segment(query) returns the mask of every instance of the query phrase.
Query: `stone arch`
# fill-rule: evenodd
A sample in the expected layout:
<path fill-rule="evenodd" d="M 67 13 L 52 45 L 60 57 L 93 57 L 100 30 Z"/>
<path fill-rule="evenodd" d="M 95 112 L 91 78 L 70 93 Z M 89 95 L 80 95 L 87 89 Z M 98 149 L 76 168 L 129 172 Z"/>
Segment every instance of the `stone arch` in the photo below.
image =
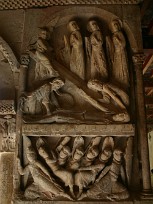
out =
<path fill-rule="evenodd" d="M 19 71 L 18 66 L 19 68 L 19 64 L 12 50 L 8 44 L 4 41 L 2 37 L 0 37 L 0 65 L 1 69 L 0 86 L 0 100 L 10 99 L 14 99 L 15 97 L 15 89 L 17 85 L 18 81 L 16 77 Z"/>
<path fill-rule="evenodd" d="M 130 46 L 132 51 L 134 52 L 132 53 L 138 52 L 139 48 L 139 47 L 136 40 L 134 35 L 133 34 L 129 25 L 126 21 L 123 21 L 123 28 L 126 34 L 129 41 Z"/>

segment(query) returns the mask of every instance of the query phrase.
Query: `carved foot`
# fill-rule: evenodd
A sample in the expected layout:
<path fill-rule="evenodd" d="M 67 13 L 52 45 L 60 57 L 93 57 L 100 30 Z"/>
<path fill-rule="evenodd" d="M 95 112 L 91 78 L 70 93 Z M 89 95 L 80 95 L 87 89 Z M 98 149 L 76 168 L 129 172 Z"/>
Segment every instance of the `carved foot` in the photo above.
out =
<path fill-rule="evenodd" d="M 112 117 L 114 121 L 121 122 L 129 122 L 130 121 L 130 117 L 128 113 L 126 112 L 122 112 L 124 113 L 119 113 L 112 116 L 114 117 Z"/>
<path fill-rule="evenodd" d="M 82 193 L 81 195 L 77 197 L 77 200 L 81 200 L 87 197 L 87 194 L 86 193 Z"/>

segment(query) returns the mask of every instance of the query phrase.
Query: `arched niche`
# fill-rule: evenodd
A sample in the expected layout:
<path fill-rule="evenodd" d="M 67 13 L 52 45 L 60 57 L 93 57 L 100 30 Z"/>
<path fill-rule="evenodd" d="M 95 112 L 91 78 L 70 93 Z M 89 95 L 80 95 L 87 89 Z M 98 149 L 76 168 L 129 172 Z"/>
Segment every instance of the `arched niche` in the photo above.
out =
<path fill-rule="evenodd" d="M 0 100 L 6 100 L 15 99 L 15 91 L 18 81 L 16 76 L 18 73 L 19 72 L 18 67 L 18 63 L 16 58 L 12 50 L 9 46 L 3 39 L 4 38 L 0 37 Z"/>
<path fill-rule="evenodd" d="M 53 35 L 52 36 L 52 42 L 57 53 L 62 46 L 64 46 L 64 41 L 63 36 L 69 34 L 67 26 L 69 21 L 74 20 L 76 20 L 80 28 L 82 34 L 85 38 L 87 34 L 88 35 L 87 29 L 86 27 L 87 23 L 90 19 L 94 19 L 98 21 L 100 27 L 104 38 L 108 35 L 110 34 L 110 30 L 109 26 L 112 20 L 120 18 L 116 15 L 103 9 L 95 7 L 89 7 L 85 6 L 87 7 L 74 7 L 62 10 L 63 11 L 58 12 L 53 16 L 51 16 L 51 18 L 45 26 L 49 28 L 51 31 Z M 135 36 L 133 33 L 131 28 L 127 21 L 120 19 L 122 22 L 122 28 L 129 42 L 130 48 L 132 53 L 136 52 L 139 50 Z"/>

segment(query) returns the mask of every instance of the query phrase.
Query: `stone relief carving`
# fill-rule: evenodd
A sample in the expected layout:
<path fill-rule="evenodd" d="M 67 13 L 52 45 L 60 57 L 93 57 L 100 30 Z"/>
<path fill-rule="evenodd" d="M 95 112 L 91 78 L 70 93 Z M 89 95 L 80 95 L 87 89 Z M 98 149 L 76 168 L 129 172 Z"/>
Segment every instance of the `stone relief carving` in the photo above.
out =
<path fill-rule="evenodd" d="M 39 33 L 37 42 L 31 45 L 29 51 L 30 57 L 36 61 L 36 65 L 33 69 L 33 77 L 31 84 L 32 90 L 25 92 L 21 98 L 21 109 L 25 114 L 25 121 L 34 122 L 36 118 L 35 115 L 37 115 L 37 121 L 51 123 L 55 122 L 76 123 L 91 123 L 94 117 L 94 122 L 108 123 L 119 122 L 125 123 L 130 121 L 129 108 L 129 97 L 128 93 L 129 83 L 128 60 L 126 52 L 126 41 L 121 29 L 120 21 L 116 19 L 111 22 L 110 32 L 113 34 L 109 36 L 104 36 L 99 26 L 99 22 L 95 20 L 88 20 L 85 31 L 90 33 L 89 37 L 87 37 L 78 24 L 76 20 L 71 20 L 65 27 L 68 33 L 63 35 L 64 48 L 56 48 L 50 46 L 51 42 L 49 29 L 46 27 L 41 28 Z M 54 28 L 58 22 L 59 18 L 55 23 L 53 20 L 52 33 L 56 32 Z M 60 85 L 56 86 L 56 88 L 52 88 L 57 80 Z M 61 104 L 67 104 L 66 108 L 61 106 Z M 106 40 L 106 46 L 103 45 Z"/>
<path fill-rule="evenodd" d="M 57 200 L 63 198 L 70 200 L 94 199 L 100 200 L 105 199 L 112 200 L 124 200 L 130 197 L 126 185 L 126 172 L 122 162 L 123 160 L 123 153 L 125 150 L 118 149 L 116 145 L 118 143 L 114 137 L 106 137 L 103 139 L 99 136 L 90 138 L 79 136 L 73 139 L 70 135 L 63 138 L 56 138 L 56 142 L 52 137 L 52 145 L 47 138 L 39 137 L 35 139 L 32 137 L 23 137 L 28 141 L 24 144 L 28 163 L 26 166 L 22 167 L 19 157 L 17 160 L 19 175 L 27 175 L 30 171 L 28 182 L 24 191 L 24 197 L 29 200 L 41 199 L 42 200 Z M 30 177 L 32 177 L 32 183 L 30 178 Z"/>
<path fill-rule="evenodd" d="M 70 41 L 69 39 L 70 47 L 70 70 L 81 78 L 84 79 L 85 79 L 85 64 L 84 57 L 83 42 L 82 37 L 81 35 L 79 26 L 78 26 L 76 21 L 70 21 L 68 25 L 68 27 L 70 31 Z"/>
<path fill-rule="evenodd" d="M 107 43 L 109 51 L 109 55 L 111 63 L 111 76 L 112 80 L 118 84 L 126 90 L 129 86 L 129 78 L 128 67 L 127 56 L 126 45 L 126 41 L 121 29 L 120 21 L 115 19 L 115 20 L 112 21 L 110 26 L 112 34 L 111 38 L 109 37 L 107 37 Z"/>
<path fill-rule="evenodd" d="M 9 152 L 10 152 L 14 151 L 15 147 L 16 135 L 16 126 L 15 113 L 16 115 L 14 101 L 12 100 L 0 100 L 0 151 Z"/>
<path fill-rule="evenodd" d="M 52 65 L 50 57 L 52 49 L 48 42 L 50 33 L 49 32 L 47 29 L 48 28 L 40 28 L 40 33 L 39 31 L 38 39 L 35 45 L 34 56 L 35 61 L 36 59 L 35 75 L 35 79 L 43 79 L 57 77 L 59 76 L 58 72 L 54 70 Z"/>
<path fill-rule="evenodd" d="M 11 152 L 14 151 L 15 147 L 16 135 L 16 131 L 15 133 L 16 129 L 15 118 L 14 119 L 11 115 L 7 115 L 2 118 L 0 118 L 0 126 L 1 148 L 0 146 L 1 151 L 7 152 Z"/>
<path fill-rule="evenodd" d="M 90 20 L 87 25 L 87 29 L 91 34 L 88 40 L 86 37 L 87 46 L 86 44 L 87 48 L 86 48 L 90 63 L 91 74 L 90 75 L 90 79 L 100 79 L 106 81 L 108 78 L 108 72 L 106 63 L 105 54 L 103 48 L 103 37 L 99 27 L 96 21 L 94 20 Z"/>

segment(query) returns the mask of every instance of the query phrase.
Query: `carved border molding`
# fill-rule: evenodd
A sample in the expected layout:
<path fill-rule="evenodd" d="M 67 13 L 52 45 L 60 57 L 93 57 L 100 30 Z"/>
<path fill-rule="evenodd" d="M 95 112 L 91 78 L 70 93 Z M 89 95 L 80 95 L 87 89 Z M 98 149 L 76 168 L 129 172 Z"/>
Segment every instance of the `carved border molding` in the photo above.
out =
<path fill-rule="evenodd" d="M 0 100 L 0 115 L 15 115 L 16 113 L 14 107 L 14 100 Z"/>
<path fill-rule="evenodd" d="M 70 5 L 91 5 L 108 4 L 138 4 L 142 1 L 140 0 L 40 0 L 42 1 L 38 0 L 2 0 L 4 1 L 0 1 L 0 10 L 17 9 L 23 9 L 39 7 L 55 6 Z"/>
<path fill-rule="evenodd" d="M 135 134 L 135 128 L 133 124 L 113 125 L 87 125 L 83 124 L 79 125 L 69 124 L 47 124 L 43 125 L 41 124 L 35 125 L 37 124 L 24 124 L 22 127 L 22 131 L 23 135 L 29 136 L 64 136 L 68 135 L 75 136 L 81 135 L 86 136 L 116 136 L 120 137 L 125 136 L 134 136 Z M 60 129 L 59 127 L 60 125 Z"/>
<path fill-rule="evenodd" d="M 6 40 L 5 42 L 1 36 L 0 38 L 0 52 L 2 52 L 2 53 L 6 59 L 7 59 L 10 66 L 13 72 L 18 72 L 18 62 L 12 50 L 8 44 L 7 45 Z M 4 3 L 0 2 L 0 7 L 1 9 L 1 4 L 2 4 Z"/>

